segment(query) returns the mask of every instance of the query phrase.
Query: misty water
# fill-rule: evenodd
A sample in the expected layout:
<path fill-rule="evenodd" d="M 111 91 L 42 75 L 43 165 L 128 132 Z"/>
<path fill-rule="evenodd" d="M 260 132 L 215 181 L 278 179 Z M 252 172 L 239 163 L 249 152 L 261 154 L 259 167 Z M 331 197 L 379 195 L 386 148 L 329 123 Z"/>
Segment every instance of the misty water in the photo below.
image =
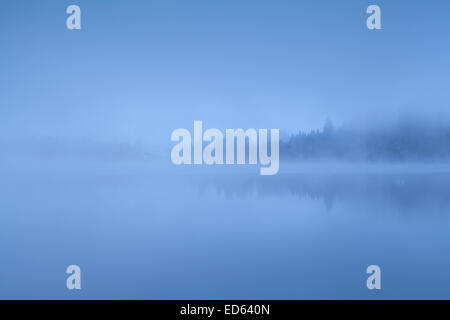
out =
<path fill-rule="evenodd" d="M 275 176 L 260 176 L 255 168 L 230 167 L 225 170 L 189 169 L 133 163 L 62 164 L 16 163 L 12 165 L 2 164 L 0 232 L 0 298 L 231 299 L 372 298 L 450 298 L 450 170 L 445 167 L 358 167 L 306 166 L 294 165 Z M 82 268 L 83 288 L 79 292 L 68 291 L 65 286 L 65 267 L 75 263 Z M 382 272 L 382 291 L 366 289 L 366 267 L 372 264 L 380 265 Z"/>

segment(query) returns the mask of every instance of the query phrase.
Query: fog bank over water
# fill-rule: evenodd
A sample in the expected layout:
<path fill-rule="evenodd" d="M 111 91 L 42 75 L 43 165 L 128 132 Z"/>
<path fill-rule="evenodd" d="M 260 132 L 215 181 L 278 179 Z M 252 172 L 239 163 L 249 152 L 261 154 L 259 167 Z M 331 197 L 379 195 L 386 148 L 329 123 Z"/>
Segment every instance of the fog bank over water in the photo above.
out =
<path fill-rule="evenodd" d="M 314 130 L 302 130 L 300 127 L 297 133 L 291 135 L 285 134 L 280 137 L 280 162 L 319 164 L 342 163 L 388 163 L 399 164 L 414 163 L 427 165 L 444 164 L 450 162 L 450 118 L 435 116 L 427 117 L 416 115 L 407 115 L 395 118 L 375 119 L 371 122 L 350 122 L 343 124 L 336 124 L 330 119 L 326 121 L 322 128 Z M 146 163 L 164 163 L 170 160 L 170 151 L 176 143 L 170 141 L 170 132 L 163 147 L 161 143 L 151 144 L 152 139 L 144 137 L 136 140 L 99 138 L 95 136 L 87 138 L 69 138 L 46 136 L 25 137 L 3 136 L 0 141 L 4 159 L 18 159 L 32 161 L 52 161 L 113 162 L 134 161 Z M 204 142 L 203 149 L 208 144 Z"/>

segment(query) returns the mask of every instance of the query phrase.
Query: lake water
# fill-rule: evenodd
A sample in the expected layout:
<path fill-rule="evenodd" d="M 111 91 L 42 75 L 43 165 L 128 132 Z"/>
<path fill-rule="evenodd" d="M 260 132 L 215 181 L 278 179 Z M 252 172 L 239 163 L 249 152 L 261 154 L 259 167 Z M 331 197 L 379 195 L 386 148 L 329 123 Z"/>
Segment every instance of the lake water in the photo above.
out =
<path fill-rule="evenodd" d="M 332 299 L 450 298 L 450 171 L 445 169 L 373 170 L 326 170 L 321 168 L 285 171 L 275 176 L 259 176 L 256 170 L 187 170 L 171 167 L 157 168 L 130 164 L 64 165 L 34 164 L 2 166 L 0 185 L 0 298 L 44 298 L 197 299 Z M 82 272 L 82 290 L 67 291 L 65 268 L 72 264 L 80 265 Z M 381 266 L 381 290 L 368 290 L 366 286 L 366 267 L 373 264 Z"/>

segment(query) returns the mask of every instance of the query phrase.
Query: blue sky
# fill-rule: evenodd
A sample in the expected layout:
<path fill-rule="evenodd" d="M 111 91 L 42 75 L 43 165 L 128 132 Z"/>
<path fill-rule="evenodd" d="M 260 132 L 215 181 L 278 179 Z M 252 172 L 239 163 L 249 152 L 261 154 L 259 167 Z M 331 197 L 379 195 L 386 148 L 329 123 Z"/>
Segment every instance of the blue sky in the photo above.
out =
<path fill-rule="evenodd" d="M 203 120 L 205 127 L 230 128 L 279 128 L 285 132 L 321 127 L 328 117 L 339 123 L 391 117 L 407 112 L 420 112 L 448 116 L 450 112 L 450 27 L 449 22 L 450 4 L 447 0 L 419 1 L 357 1 L 240 0 L 76 1 L 15 1 L 2 1 L 0 13 L 0 133 L 4 138 L 47 136 L 61 138 L 115 139 L 122 141 L 140 141 L 153 144 L 168 145 L 171 131 L 179 127 L 192 128 L 193 120 Z M 382 12 L 382 30 L 372 32 L 366 28 L 366 7 L 371 4 L 380 5 Z M 80 5 L 82 13 L 82 30 L 67 30 L 65 8 L 71 4 Z"/>

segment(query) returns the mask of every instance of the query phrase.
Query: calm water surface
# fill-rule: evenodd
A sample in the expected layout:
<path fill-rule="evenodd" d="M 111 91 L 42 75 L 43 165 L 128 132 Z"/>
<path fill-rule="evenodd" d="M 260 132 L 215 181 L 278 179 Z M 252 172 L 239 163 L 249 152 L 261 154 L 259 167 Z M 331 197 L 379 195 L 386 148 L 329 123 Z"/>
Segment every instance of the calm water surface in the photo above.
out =
<path fill-rule="evenodd" d="M 124 165 L 96 166 L 40 166 L 31 164 L 23 167 L 3 168 L 0 184 L 0 298 L 224 299 L 381 298 L 450 298 L 450 173 L 445 170 L 421 171 L 326 171 L 281 173 L 270 177 L 260 176 L 254 172 L 194 172 L 165 169 L 159 170 Z M 71 264 L 81 265 L 82 273 L 82 291 L 67 291 L 65 268 Z M 378 264 L 382 270 L 382 291 L 368 291 L 365 285 L 367 265 Z"/>

